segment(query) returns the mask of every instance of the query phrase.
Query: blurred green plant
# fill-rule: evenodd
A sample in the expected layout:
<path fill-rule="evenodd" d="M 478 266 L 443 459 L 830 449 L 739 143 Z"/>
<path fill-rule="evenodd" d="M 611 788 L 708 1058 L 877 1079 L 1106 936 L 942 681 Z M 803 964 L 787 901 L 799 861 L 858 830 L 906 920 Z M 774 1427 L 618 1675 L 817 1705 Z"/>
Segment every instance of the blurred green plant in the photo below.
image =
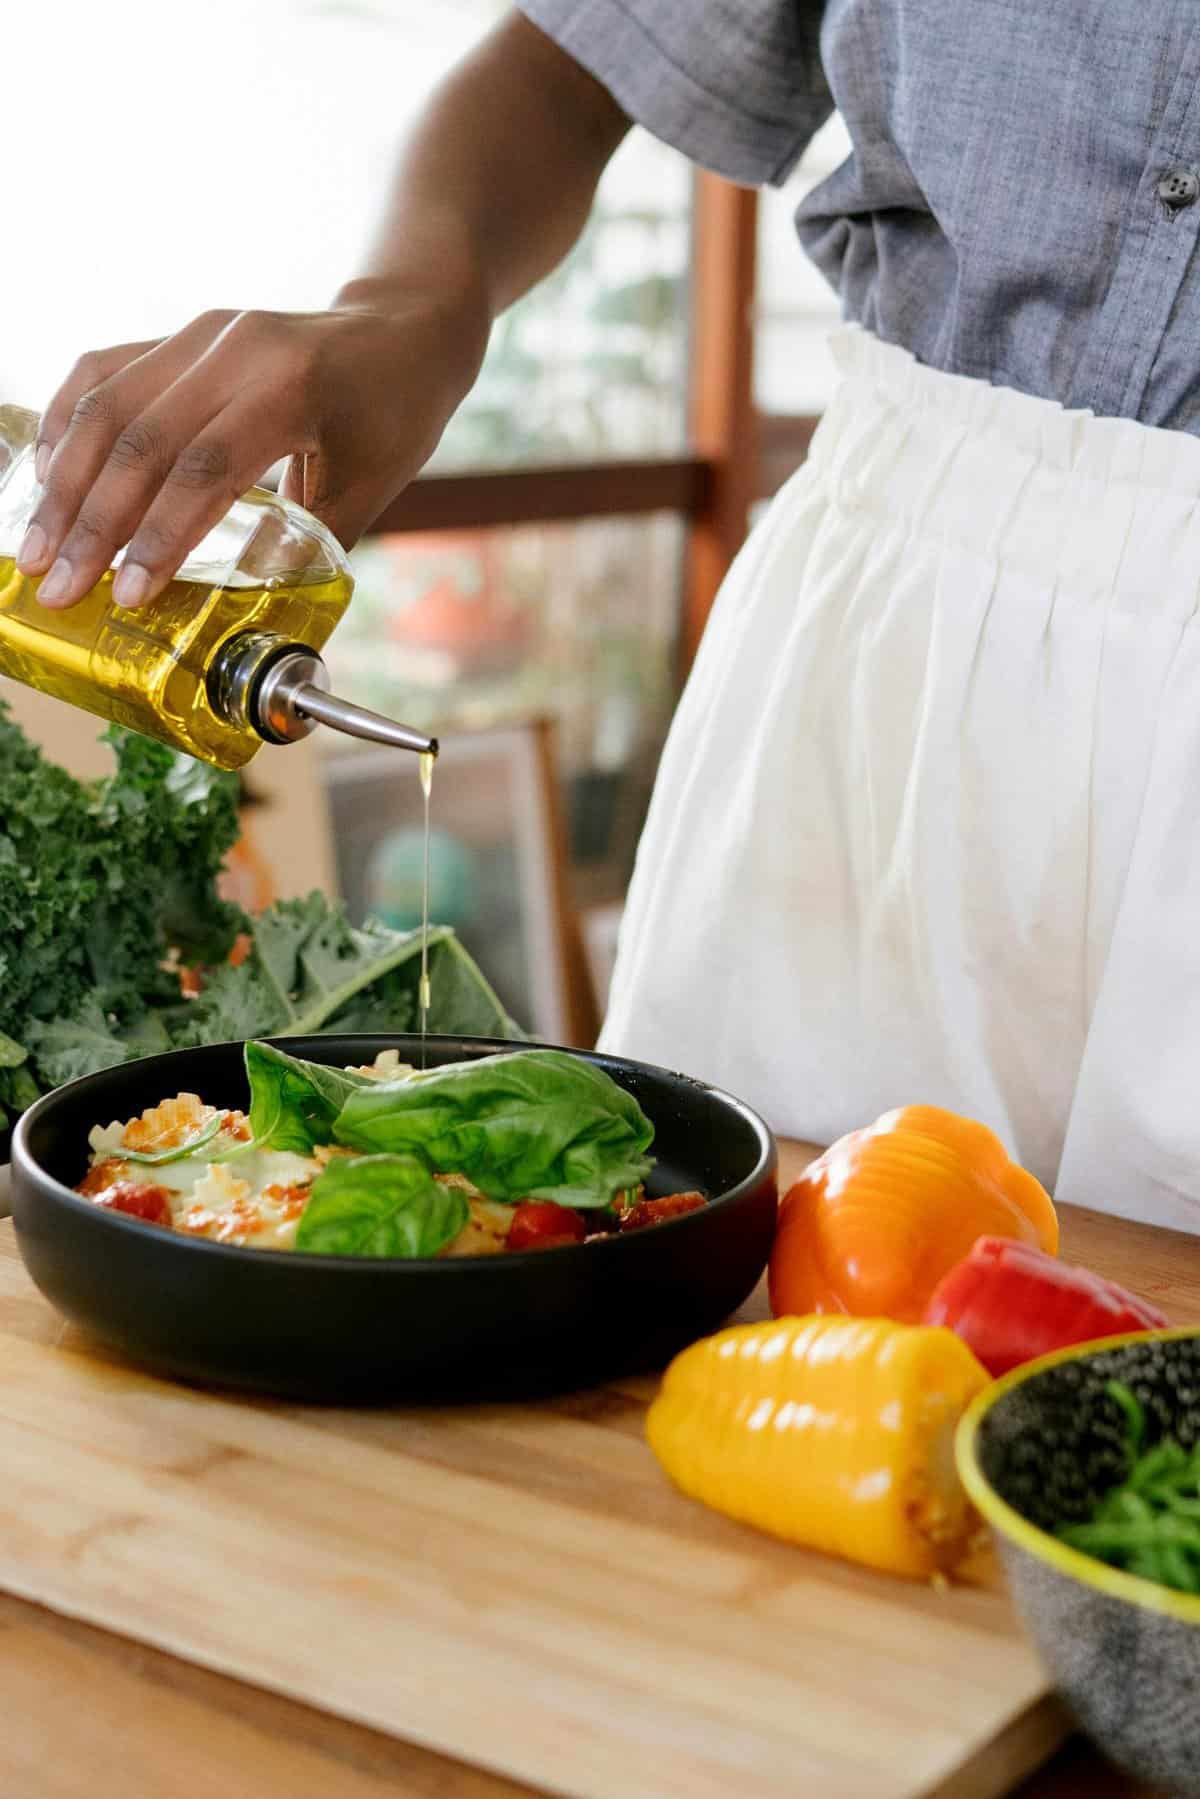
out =
<path fill-rule="evenodd" d="M 432 466 L 436 468 L 489 466 L 669 450 L 681 441 L 684 419 L 683 367 L 686 344 L 686 212 L 599 204 L 575 249 L 556 272 L 497 321 L 480 379 L 449 426 Z M 631 272 L 614 280 L 613 269 Z"/>

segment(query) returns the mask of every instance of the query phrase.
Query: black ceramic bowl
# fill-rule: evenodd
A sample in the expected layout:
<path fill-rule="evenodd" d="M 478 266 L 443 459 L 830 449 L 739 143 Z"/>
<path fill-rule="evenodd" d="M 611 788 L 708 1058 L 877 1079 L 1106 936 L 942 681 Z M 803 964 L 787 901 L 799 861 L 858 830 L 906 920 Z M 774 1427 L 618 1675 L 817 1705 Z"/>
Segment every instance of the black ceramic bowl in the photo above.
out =
<path fill-rule="evenodd" d="M 1082 1726 L 1110 1757 L 1153 1786 L 1174 1795 L 1200 1795 L 1200 1727 L 1195 1706 L 1200 1687 L 1200 1599 L 1111 1567 L 1065 1544 L 1052 1533 L 1054 1523 L 1082 1521 L 1126 1469 L 1123 1416 L 1104 1388 L 1109 1380 L 1121 1380 L 1136 1393 L 1147 1413 L 1147 1446 L 1169 1433 L 1189 1448 L 1200 1438 L 1200 1330 L 1141 1335 L 1068 1349 L 1012 1372 L 979 1395 L 960 1426 L 956 1455 L 965 1486 L 991 1528 L 1017 1607 L 1051 1677 Z"/>
<path fill-rule="evenodd" d="M 413 1260 L 365 1260 L 241 1248 L 188 1237 L 99 1208 L 69 1191 L 85 1171 L 90 1127 L 135 1115 L 166 1096 L 188 1090 L 221 1107 L 248 1103 L 240 1042 L 155 1056 L 82 1078 L 39 1100 L 19 1120 L 12 1147 L 13 1209 L 19 1251 L 35 1283 L 62 1314 L 156 1372 L 194 1381 L 341 1402 L 395 1397 L 418 1401 L 516 1396 L 566 1389 L 661 1364 L 683 1345 L 716 1327 L 747 1298 L 763 1271 L 773 1237 L 776 1209 L 776 1150 L 769 1129 L 750 1109 L 722 1092 L 675 1073 L 602 1055 L 586 1056 L 634 1094 L 655 1126 L 650 1194 L 701 1188 L 712 1203 L 675 1220 L 610 1240 L 496 1257 Z M 363 1065 L 388 1047 L 415 1061 L 420 1039 L 402 1036 L 328 1036 L 282 1040 L 288 1052 L 336 1066 Z M 430 1037 L 426 1050 L 430 1066 L 515 1047 L 480 1039 Z"/>

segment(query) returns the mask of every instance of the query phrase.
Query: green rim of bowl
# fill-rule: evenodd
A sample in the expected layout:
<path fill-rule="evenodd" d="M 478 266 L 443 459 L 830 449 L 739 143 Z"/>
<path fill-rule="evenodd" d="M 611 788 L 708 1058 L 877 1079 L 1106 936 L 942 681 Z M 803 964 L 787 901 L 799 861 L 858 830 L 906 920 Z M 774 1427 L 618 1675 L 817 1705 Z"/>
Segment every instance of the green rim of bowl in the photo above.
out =
<path fill-rule="evenodd" d="M 1068 1545 L 1028 1521 L 1000 1497 L 984 1473 L 978 1455 L 979 1435 L 989 1411 L 1012 1391 L 1050 1368 L 1138 1342 L 1194 1339 L 1200 1336 L 1200 1325 L 1112 1336 L 1065 1348 L 1018 1367 L 986 1387 L 972 1402 L 957 1427 L 955 1450 L 958 1471 L 968 1495 L 987 1524 L 1021 1550 L 1061 1574 L 1116 1599 L 1140 1605 L 1191 1624 L 1200 1625 L 1200 1596 L 1188 1595 L 1106 1564 Z"/>

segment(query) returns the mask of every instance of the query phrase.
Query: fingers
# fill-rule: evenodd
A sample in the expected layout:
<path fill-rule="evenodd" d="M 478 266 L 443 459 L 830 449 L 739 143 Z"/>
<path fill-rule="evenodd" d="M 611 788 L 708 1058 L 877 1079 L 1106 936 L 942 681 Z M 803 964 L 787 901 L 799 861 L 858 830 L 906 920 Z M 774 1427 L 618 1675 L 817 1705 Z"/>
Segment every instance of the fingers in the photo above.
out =
<path fill-rule="evenodd" d="M 179 378 L 199 366 L 235 314 L 207 314 L 173 338 L 147 346 L 126 346 L 82 360 L 48 410 L 42 432 L 57 430 L 59 417 L 82 379 L 101 377 L 77 396 L 44 470 L 44 491 L 18 555 L 18 564 L 25 575 L 47 574 L 38 595 L 45 605 L 70 606 L 94 585 L 165 478 L 174 458 L 230 397 L 228 390 L 205 381 L 192 385 Z M 50 439 L 44 435 L 38 454 L 44 454 Z"/>
<path fill-rule="evenodd" d="M 108 453 L 101 439 L 77 441 L 69 472 L 61 475 L 53 463 L 44 500 L 31 529 L 42 529 L 53 561 L 38 593 L 42 604 L 53 607 L 71 606 L 96 584 L 128 539 L 188 442 L 209 423 L 214 400 L 204 393 L 180 396 L 170 387 L 159 403 L 124 425 Z"/>
<path fill-rule="evenodd" d="M 160 340 L 122 345 L 84 355 L 75 364 L 66 380 L 50 401 L 41 418 L 36 451 L 35 470 L 39 483 L 44 481 L 52 452 L 66 431 L 77 404 L 86 393 L 99 386 L 129 364 L 155 348 Z"/>
<path fill-rule="evenodd" d="M 90 591 L 127 545 L 112 593 L 118 604 L 137 607 L 153 599 L 238 497 L 281 457 L 291 457 L 284 490 L 310 508 L 346 546 L 353 542 L 427 459 L 449 414 L 437 376 L 446 332 L 439 313 L 423 321 L 337 310 L 320 314 L 209 313 L 170 339 L 147 345 L 125 345 L 83 360 L 46 410 L 42 449 L 53 446 L 40 500 L 17 559 L 23 574 L 41 577 L 39 597 L 46 606 L 69 607 Z M 413 388 L 420 402 L 412 407 L 387 403 L 386 395 Z"/>
<path fill-rule="evenodd" d="M 216 446 L 204 450 L 204 431 L 232 397 L 228 381 L 216 385 L 199 368 L 172 386 L 155 403 L 124 426 L 99 469 L 79 458 L 87 488 L 81 503 L 75 500 L 76 489 L 58 481 L 55 463 L 44 511 L 53 535 L 61 535 L 61 518 L 69 515 L 72 502 L 79 506 L 40 588 L 41 603 L 54 607 L 70 606 L 90 590 L 111 565 L 118 550 L 128 542 L 164 487 L 184 489 L 211 469 L 214 480 L 220 477 L 225 453 Z"/>
<path fill-rule="evenodd" d="M 175 457 L 130 541 L 112 589 L 115 602 L 130 609 L 148 603 L 166 586 L 190 552 L 281 453 L 292 446 L 280 441 L 286 425 L 243 394 L 215 416 Z"/>

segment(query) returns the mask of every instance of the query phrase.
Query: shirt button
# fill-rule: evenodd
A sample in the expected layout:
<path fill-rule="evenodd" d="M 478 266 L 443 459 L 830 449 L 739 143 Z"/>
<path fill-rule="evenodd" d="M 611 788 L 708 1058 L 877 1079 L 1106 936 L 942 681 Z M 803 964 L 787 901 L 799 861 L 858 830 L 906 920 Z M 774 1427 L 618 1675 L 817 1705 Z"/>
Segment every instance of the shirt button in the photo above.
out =
<path fill-rule="evenodd" d="M 1157 183 L 1157 196 L 1169 211 L 1176 211 L 1191 206 L 1200 196 L 1200 175 L 1193 168 L 1177 167 L 1166 172 Z"/>

